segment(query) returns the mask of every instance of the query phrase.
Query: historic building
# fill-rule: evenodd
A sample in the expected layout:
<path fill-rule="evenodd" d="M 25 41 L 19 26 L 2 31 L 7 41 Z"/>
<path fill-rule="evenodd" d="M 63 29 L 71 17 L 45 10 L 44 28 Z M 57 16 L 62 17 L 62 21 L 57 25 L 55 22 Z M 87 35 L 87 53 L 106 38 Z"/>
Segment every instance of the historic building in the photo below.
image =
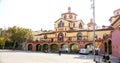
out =
<path fill-rule="evenodd" d="M 120 9 L 118 9 L 114 11 L 114 17 L 113 15 L 110 19 L 111 25 L 114 29 L 112 33 L 112 56 L 113 55 L 120 58 Z M 110 42 L 111 44 L 111 41 L 109 41 Z"/>
<path fill-rule="evenodd" d="M 37 51 L 42 51 L 57 52 L 60 50 L 69 52 L 70 53 L 76 53 L 82 48 L 86 48 L 90 50 L 91 52 L 93 49 L 93 40 L 95 37 L 96 44 L 95 42 L 96 47 L 103 46 L 104 42 L 103 39 L 105 39 L 104 35 L 105 36 L 110 35 L 112 30 L 113 30 L 113 28 L 109 26 L 107 27 L 103 26 L 103 28 L 99 29 L 98 30 L 97 25 L 91 18 L 89 23 L 85 24 L 83 20 L 77 20 L 77 14 L 72 12 L 71 13 L 71 9 L 72 8 L 68 7 L 68 12 L 64 13 L 62 13 L 60 18 L 59 19 L 55 21 L 54 28 L 54 32 L 50 32 L 42 33 L 35 36 L 39 36 L 39 38 L 32 42 L 28 42 L 26 46 L 27 51 L 28 50 Z M 93 28 L 95 25 L 95 36 L 94 38 Z M 105 47 L 101 48 L 104 49 L 104 48 Z M 104 50 L 103 51 L 104 53 Z"/>

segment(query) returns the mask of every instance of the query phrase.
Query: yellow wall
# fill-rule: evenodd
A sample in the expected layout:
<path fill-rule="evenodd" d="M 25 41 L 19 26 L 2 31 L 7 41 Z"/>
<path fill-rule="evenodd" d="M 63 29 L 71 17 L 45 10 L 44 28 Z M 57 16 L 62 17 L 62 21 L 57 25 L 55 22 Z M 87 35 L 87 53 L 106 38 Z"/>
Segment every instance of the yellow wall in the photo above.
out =
<path fill-rule="evenodd" d="M 112 30 L 103 30 L 99 31 L 95 31 L 95 35 L 96 34 L 98 38 L 103 38 L 103 35 L 106 34 L 110 34 Z M 91 41 L 93 40 L 93 34 L 94 36 L 93 31 L 90 32 L 88 32 L 88 40 Z"/>
<path fill-rule="evenodd" d="M 55 38 L 55 34 L 47 34 L 47 37 L 50 38 Z"/>
<path fill-rule="evenodd" d="M 120 25 L 120 19 L 111 27 L 116 28 L 118 28 Z"/>

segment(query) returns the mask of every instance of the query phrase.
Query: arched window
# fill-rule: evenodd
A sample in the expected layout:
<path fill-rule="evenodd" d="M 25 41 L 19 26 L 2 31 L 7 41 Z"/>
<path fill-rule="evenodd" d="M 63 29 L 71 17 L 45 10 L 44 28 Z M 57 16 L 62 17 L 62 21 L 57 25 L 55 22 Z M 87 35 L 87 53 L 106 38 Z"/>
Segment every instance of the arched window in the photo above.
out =
<path fill-rule="evenodd" d="M 79 33 L 77 35 L 77 40 L 82 40 L 82 35 L 83 34 Z"/>
<path fill-rule="evenodd" d="M 75 23 L 74 22 L 73 27 L 75 27 Z"/>
<path fill-rule="evenodd" d="M 117 16 L 119 13 L 120 12 L 117 12 Z"/>
<path fill-rule="evenodd" d="M 70 24 L 69 22 L 69 26 L 70 28 Z"/>
<path fill-rule="evenodd" d="M 59 33 L 58 35 L 58 39 L 59 41 L 63 41 L 63 37 L 64 37 L 63 33 Z"/>
<path fill-rule="evenodd" d="M 51 42 L 55 41 L 53 40 L 55 39 L 51 38 Z"/>
<path fill-rule="evenodd" d="M 66 15 L 64 15 L 64 19 L 66 19 Z"/>
<path fill-rule="evenodd" d="M 47 35 L 44 35 L 44 39 L 47 39 Z"/>
<path fill-rule="evenodd" d="M 59 22 L 58 27 L 64 27 L 64 24 L 61 20 L 60 23 Z"/>
<path fill-rule="evenodd" d="M 72 19 L 72 15 L 69 15 L 69 18 Z"/>
<path fill-rule="evenodd" d="M 81 22 L 79 25 L 80 30 L 81 29 L 83 28 Z"/>

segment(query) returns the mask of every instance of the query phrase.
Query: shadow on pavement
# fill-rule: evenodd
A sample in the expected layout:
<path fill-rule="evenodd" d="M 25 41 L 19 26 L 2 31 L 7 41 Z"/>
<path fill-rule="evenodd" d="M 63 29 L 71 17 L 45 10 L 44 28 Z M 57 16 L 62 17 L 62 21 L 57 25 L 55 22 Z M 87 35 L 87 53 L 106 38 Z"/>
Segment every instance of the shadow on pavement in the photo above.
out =
<path fill-rule="evenodd" d="M 89 55 L 81 55 L 77 57 L 73 57 L 76 59 L 93 59 L 93 56 Z"/>

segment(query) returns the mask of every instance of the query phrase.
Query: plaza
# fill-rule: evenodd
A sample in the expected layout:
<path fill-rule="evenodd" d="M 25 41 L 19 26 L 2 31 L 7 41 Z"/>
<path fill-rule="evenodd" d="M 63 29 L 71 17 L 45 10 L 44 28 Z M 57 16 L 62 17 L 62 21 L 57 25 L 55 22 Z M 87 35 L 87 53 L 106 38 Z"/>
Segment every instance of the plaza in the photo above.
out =
<path fill-rule="evenodd" d="M 13 50 L 0 50 L 0 63 L 96 63 L 94 62 L 93 61 L 93 55 L 87 55 L 73 54 L 61 54 L 61 55 L 60 57 L 58 53 L 50 53 L 36 52 L 27 51 Z M 110 58 L 111 63 L 117 63 L 120 61 L 115 57 L 110 56 L 111 60 Z M 101 60 L 101 56 L 99 57 L 100 56 L 96 56 L 96 60 L 99 60 L 100 58 L 100 62 L 103 63 Z"/>
<path fill-rule="evenodd" d="M 77 54 L 62 54 L 60 57 L 58 53 L 46 53 L 38 52 L 34 52 L 26 51 L 28 52 L 24 51 L 20 51 L 6 50 L 0 50 L 0 63 L 94 63 L 92 57 L 92 56 L 81 55 Z"/>

